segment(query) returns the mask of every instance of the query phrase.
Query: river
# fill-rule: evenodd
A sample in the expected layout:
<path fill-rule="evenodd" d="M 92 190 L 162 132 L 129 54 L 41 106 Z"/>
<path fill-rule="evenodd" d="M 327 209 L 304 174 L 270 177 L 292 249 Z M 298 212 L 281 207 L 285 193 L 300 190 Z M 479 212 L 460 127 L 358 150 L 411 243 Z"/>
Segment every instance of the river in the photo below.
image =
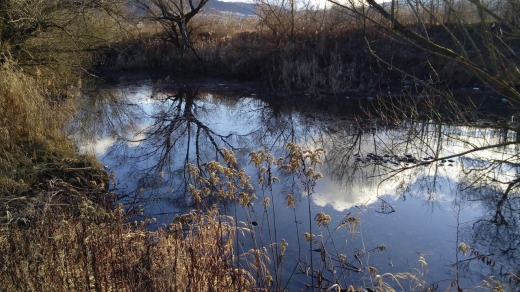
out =
<path fill-rule="evenodd" d="M 452 124 L 406 119 L 391 123 L 375 118 L 359 118 L 363 112 L 359 104 L 367 105 L 372 99 L 343 100 L 334 104 L 293 100 L 287 103 L 251 87 L 241 87 L 225 81 L 200 82 L 136 80 L 122 81 L 104 87 L 84 95 L 82 108 L 70 130 L 81 152 L 95 154 L 112 175 L 112 187 L 128 211 L 140 219 L 153 216 L 156 220 L 149 228 L 166 227 L 175 216 L 194 208 L 194 202 L 188 190 L 193 181 L 186 171 L 186 163 L 204 168 L 205 162 L 223 160 L 222 148 L 233 150 L 238 167 L 250 175 L 257 199 L 247 206 L 230 203 L 221 206 L 221 212 L 232 215 L 262 238 L 261 244 L 268 248 L 284 239 L 288 244 L 277 280 L 290 291 L 303 289 L 312 281 L 300 268 L 311 254 L 325 279 L 340 278 L 343 284 L 375 282 L 374 274 L 386 275 L 385 281 L 398 288 L 391 275 L 414 275 L 422 280 L 423 289 L 432 284 L 446 290 L 457 276 L 463 288 L 474 289 L 486 276 L 495 275 L 506 280 L 509 273 L 519 271 L 518 191 L 507 191 L 508 182 L 519 178 L 518 138 L 515 132 L 478 124 Z M 312 189 L 306 189 L 297 173 L 284 172 L 273 164 L 271 171 L 279 180 L 270 185 L 258 185 L 258 169 L 250 163 L 252 151 L 264 150 L 277 158 L 288 158 L 286 145 L 291 142 L 313 151 L 323 148 L 322 163 L 314 170 L 323 174 Z M 302 233 L 310 230 L 317 237 L 312 252 Z M 246 235 L 239 239 L 245 253 L 253 244 L 253 237 Z M 331 217 L 327 226 L 319 226 L 315 219 L 320 212 Z M 405 290 L 413 290 L 417 283 L 409 279 L 399 281 Z M 286 194 L 294 194 L 295 208 L 287 207 Z M 474 248 L 464 255 L 458 249 L 462 242 Z M 350 266 L 339 267 L 337 256 L 344 255 Z M 262 206 L 265 197 L 270 197 L 269 206 Z M 497 144 L 501 147 L 486 147 Z"/>

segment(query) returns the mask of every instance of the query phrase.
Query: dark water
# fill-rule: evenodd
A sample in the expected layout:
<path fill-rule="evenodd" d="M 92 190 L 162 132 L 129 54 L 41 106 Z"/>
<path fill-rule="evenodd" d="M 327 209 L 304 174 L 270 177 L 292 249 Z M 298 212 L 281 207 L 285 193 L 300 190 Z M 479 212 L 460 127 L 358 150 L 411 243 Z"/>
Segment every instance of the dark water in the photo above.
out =
<path fill-rule="evenodd" d="M 241 93 L 223 85 L 187 87 L 183 84 L 155 85 L 148 81 L 135 83 L 126 83 L 94 92 L 85 97 L 84 109 L 78 117 L 73 132 L 81 150 L 95 154 L 115 177 L 113 185 L 127 208 L 142 217 L 156 217 L 156 226 L 168 225 L 175 215 L 194 207 L 187 190 L 190 180 L 185 168 L 186 164 L 200 165 L 211 160 L 222 161 L 220 148 L 233 150 L 238 161 L 238 168 L 245 168 L 255 183 L 257 170 L 250 163 L 249 152 L 263 149 L 277 157 L 287 157 L 285 145 L 292 141 L 307 149 L 324 148 L 323 165 L 316 169 L 324 174 L 309 197 L 295 174 L 274 172 L 281 180 L 270 189 L 255 184 L 255 192 L 259 198 L 246 211 L 254 216 L 248 219 L 242 208 L 232 204 L 221 208 L 248 226 L 255 220 L 254 231 L 263 238 L 263 246 L 285 239 L 289 243 L 282 267 L 282 286 L 286 285 L 298 259 L 309 255 L 309 247 L 302 234 L 310 229 L 323 242 L 326 249 L 347 256 L 347 260 L 362 272 L 345 272 L 337 277 L 345 283 L 372 283 L 374 278 L 365 267 L 375 267 L 378 274 L 412 273 L 424 280 L 424 288 L 439 281 L 439 289 L 447 289 L 456 275 L 457 246 L 462 242 L 478 249 L 479 253 L 463 255 L 458 253 L 460 282 L 464 288 L 473 289 L 487 276 L 494 275 L 507 282 L 509 273 L 519 274 L 518 190 L 513 189 L 504 197 L 509 182 L 519 178 L 518 146 L 515 132 L 476 126 L 452 125 L 405 121 L 397 125 L 385 125 L 376 120 L 359 120 L 353 115 L 355 103 L 345 106 L 343 110 L 338 107 L 295 103 L 291 105 L 258 99 L 254 89 Z M 304 283 L 310 283 L 310 278 L 300 273 L 290 278 L 289 291 L 305 288 Z M 332 216 L 328 229 L 309 222 L 320 211 Z M 360 219 L 355 232 L 346 228 L 335 229 L 347 215 Z M 294 194 L 296 199 L 295 209 L 287 208 L 285 194 Z M 246 236 L 240 240 L 245 249 L 252 244 L 251 237 Z M 261 204 L 264 197 L 270 197 L 270 207 L 264 209 Z M 504 146 L 474 151 L 478 148 L 499 143 Z M 367 252 L 381 245 L 387 250 Z M 227 87 L 227 94 L 219 93 L 218 87 Z M 319 263 L 320 254 L 314 251 L 315 262 Z M 407 281 L 404 290 L 414 290 Z M 355 256 L 356 252 L 362 255 L 359 263 Z M 451 157 L 459 152 L 465 155 Z"/>

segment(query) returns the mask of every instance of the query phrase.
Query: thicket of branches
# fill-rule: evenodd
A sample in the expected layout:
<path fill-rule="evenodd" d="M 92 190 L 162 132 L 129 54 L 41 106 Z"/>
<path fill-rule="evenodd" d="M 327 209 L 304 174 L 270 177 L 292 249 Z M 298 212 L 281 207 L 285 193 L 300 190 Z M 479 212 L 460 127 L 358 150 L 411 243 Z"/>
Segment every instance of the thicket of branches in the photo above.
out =
<path fill-rule="evenodd" d="M 95 160 L 83 157 L 78 160 L 74 148 L 61 132 L 74 111 L 73 106 L 61 100 L 78 94 L 79 80 L 107 49 L 108 63 L 116 68 L 163 69 L 191 69 L 201 65 L 220 74 L 260 79 L 272 88 L 327 98 L 341 99 L 354 94 L 370 94 L 378 97 L 376 119 L 387 124 L 412 124 L 404 130 L 413 137 L 418 127 L 428 130 L 431 126 L 443 137 L 441 124 L 448 123 L 467 125 L 482 117 L 491 121 L 487 125 L 518 132 L 519 38 L 518 18 L 520 6 L 517 1 L 450 1 L 394 0 L 383 5 L 373 0 L 335 2 L 326 10 L 294 1 L 259 1 L 257 21 L 249 21 L 234 34 L 214 33 L 223 22 L 204 31 L 204 18 L 194 19 L 208 1 L 137 1 L 139 10 L 134 11 L 124 2 L 92 0 L 88 1 L 7 0 L 0 2 L 0 135 L 0 187 L 3 221 L 0 237 L 3 250 L 2 283 L 9 283 L 8 288 L 22 290 L 33 289 L 42 283 L 50 284 L 58 276 L 55 288 L 110 290 L 118 283 L 125 283 L 127 289 L 163 287 L 165 291 L 189 279 L 200 288 L 212 287 L 218 279 L 225 279 L 223 290 L 257 285 L 265 288 L 286 286 L 280 273 L 272 275 L 261 259 L 265 254 L 260 246 L 243 257 L 251 257 L 256 277 L 233 267 L 237 250 L 227 240 L 240 231 L 231 221 L 224 224 L 230 233 L 194 233 L 219 241 L 205 254 L 196 254 L 193 248 L 206 249 L 205 242 L 199 241 L 191 248 L 184 245 L 185 233 L 198 229 L 197 222 L 222 227 L 222 216 L 180 217 L 188 220 L 163 231 L 149 232 L 122 222 L 119 211 L 102 211 L 90 201 L 111 198 L 107 190 L 108 178 Z M 481 169 L 470 171 L 481 175 L 468 176 L 471 186 L 480 182 L 490 189 L 498 183 L 506 188 L 493 194 L 499 198 L 494 218 L 487 223 L 502 225 L 510 224 L 502 207 L 520 186 L 518 175 L 499 181 L 494 170 L 503 167 L 518 167 L 517 153 L 501 159 L 489 159 Z M 304 151 L 291 143 L 289 158 L 296 157 L 286 168 L 300 176 L 309 196 L 320 175 L 309 171 L 319 162 L 320 152 Z M 321 270 L 315 268 L 312 255 L 295 267 L 311 273 L 313 287 L 334 286 L 333 281 L 323 280 L 323 272 L 332 265 L 327 250 L 320 247 Z M 458 87 L 473 85 L 486 93 L 478 98 L 493 99 L 489 109 L 505 103 L 499 114 L 480 113 L 482 101 L 449 89 L 451 78 L 457 79 Z M 431 163 L 520 143 L 516 140 L 480 145 L 463 142 L 470 150 L 445 157 L 430 149 Z M 197 176 L 200 166 L 191 174 L 200 183 L 190 190 L 198 204 L 203 202 L 201 195 L 220 195 L 217 182 Z M 186 278 L 168 282 L 159 258 L 182 250 L 183 261 L 165 267 Z M 309 232 L 306 236 L 311 250 L 323 244 L 313 238 L 311 220 L 317 220 L 320 227 L 326 227 L 331 218 L 321 213 L 313 219 L 309 211 Z M 270 241 L 272 258 L 281 267 L 286 246 L 283 240 Z M 242 178 L 235 169 L 214 165 L 215 169 L 205 169 L 223 177 L 232 173 L 232 179 Z M 248 209 L 251 194 L 230 192 L 228 197 Z M 205 276 L 202 257 L 213 258 L 212 277 Z M 337 253 L 334 263 L 340 263 L 344 273 L 354 268 Z M 355 229 L 356 217 L 347 217 L 342 226 Z M 275 163 L 265 152 L 258 152 L 263 159 L 258 165 Z M 188 47 L 195 51 L 196 62 L 181 52 Z M 262 207 L 267 210 L 272 194 L 266 190 Z M 399 172 L 427 164 L 423 162 L 395 170 Z M 82 263 L 76 267 L 65 259 L 70 256 Z M 129 12 L 132 17 L 143 16 L 142 22 L 123 17 Z M 197 122 L 187 111 L 183 121 Z M 253 220 L 242 231 L 253 230 Z M 423 288 L 426 284 L 413 278 L 414 283 Z M 128 242 L 132 238 L 139 238 L 134 246 Z M 194 22 L 203 28 L 189 29 Z M 199 278 L 190 279 L 189 269 Z M 379 163 L 372 154 L 370 162 Z M 61 254 L 61 244 L 68 248 Z M 268 174 L 264 169 L 259 179 Z M 46 228 L 37 229 L 35 222 Z M 126 258 L 118 256 L 129 251 Z"/>

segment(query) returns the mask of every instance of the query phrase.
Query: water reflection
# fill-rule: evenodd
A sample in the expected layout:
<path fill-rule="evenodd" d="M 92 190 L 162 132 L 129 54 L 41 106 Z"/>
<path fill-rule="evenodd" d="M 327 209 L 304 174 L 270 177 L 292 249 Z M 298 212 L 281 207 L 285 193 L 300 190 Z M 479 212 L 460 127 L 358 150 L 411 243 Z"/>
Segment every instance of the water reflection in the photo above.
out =
<path fill-rule="evenodd" d="M 143 123 L 144 109 L 143 104 L 136 104 L 137 99 L 146 102 L 143 95 L 145 93 L 132 89 L 113 88 L 109 90 L 96 90 L 89 93 L 83 100 L 82 107 L 71 126 L 71 133 L 73 133 L 75 140 L 80 141 L 79 145 L 80 151 L 86 152 L 87 151 L 93 152 L 98 155 L 104 154 L 113 143 L 114 143 L 118 136 L 132 138 L 139 124 Z"/>
<path fill-rule="evenodd" d="M 387 255 L 375 257 L 373 265 L 383 272 L 400 272 L 407 269 L 417 253 L 429 255 L 431 279 L 445 279 L 444 272 L 454 268 L 457 244 L 463 241 L 494 260 L 476 265 L 474 260 L 464 260 L 458 268 L 481 269 L 482 274 L 489 274 L 493 262 L 503 275 L 518 273 L 520 259 L 518 225 L 519 145 L 517 132 L 507 129 L 495 130 L 479 126 L 441 124 L 430 122 L 401 121 L 399 125 L 386 125 L 377 120 L 360 120 L 355 116 L 330 116 L 330 112 L 316 111 L 313 104 L 283 106 L 240 94 L 226 95 L 181 85 L 159 87 L 144 82 L 137 85 L 127 85 L 104 89 L 85 97 L 85 108 L 78 117 L 72 132 L 84 151 L 93 151 L 116 175 L 115 185 L 128 209 L 139 210 L 142 206 L 151 216 L 181 212 L 192 204 L 187 190 L 192 181 L 184 169 L 188 163 L 201 167 L 205 161 L 223 161 L 222 148 L 233 150 L 238 160 L 239 167 L 255 173 L 249 163 L 249 152 L 263 148 L 276 156 L 286 156 L 284 146 L 289 142 L 295 142 L 308 149 L 325 148 L 323 179 L 319 182 L 311 199 L 315 211 L 326 211 L 339 222 L 346 212 L 362 213 L 363 233 L 356 237 L 360 245 L 369 244 L 376 246 L 384 241 L 392 250 L 391 267 Z M 302 194 L 296 177 L 281 173 L 282 182 L 275 186 L 275 193 L 280 194 L 279 213 L 283 223 L 277 226 L 284 233 L 294 227 L 293 219 L 286 209 L 283 197 L 286 193 Z M 168 222 L 173 217 L 164 215 L 163 222 Z M 301 196 L 301 205 L 305 207 L 306 197 Z M 304 207 L 297 207 L 297 212 L 304 213 Z M 339 237 L 347 242 L 345 234 Z M 466 285 L 475 285 L 472 279 Z"/>
<path fill-rule="evenodd" d="M 447 200 L 456 205 L 452 208 L 457 211 L 461 204 L 467 209 L 479 208 L 482 212 L 472 212 L 482 216 L 468 222 L 460 218 L 457 227 L 465 231 L 460 239 L 473 247 L 470 259 L 466 259 L 459 268 L 465 267 L 475 274 L 475 269 L 481 270 L 482 275 L 488 275 L 491 267 L 506 279 L 514 278 L 512 282 L 518 281 L 515 275 L 519 275 L 520 249 L 518 220 L 520 216 L 518 206 L 520 176 L 519 143 L 517 131 L 462 125 L 448 125 L 429 123 L 410 124 L 406 123 L 398 129 L 385 128 L 381 130 L 371 129 L 362 133 L 353 131 L 331 135 L 323 143 L 328 150 L 326 176 L 331 178 L 331 185 L 340 182 L 348 195 L 340 194 L 332 187 L 325 187 L 314 202 L 321 207 L 330 204 L 339 212 L 361 204 L 376 202 L 377 196 L 388 195 L 394 198 L 420 197 L 432 207 L 443 201 Z"/>
<path fill-rule="evenodd" d="M 464 234 L 471 246 L 475 247 L 471 254 L 471 259 L 477 259 L 481 261 L 481 265 L 476 265 L 470 261 L 467 261 L 464 266 L 479 271 L 484 275 L 487 273 L 486 269 L 482 270 L 482 264 L 488 268 L 492 267 L 494 271 L 504 279 L 508 279 L 517 284 L 520 279 L 516 277 L 520 271 L 520 227 L 519 223 L 520 215 L 520 202 L 518 194 L 509 195 L 506 189 L 505 193 L 503 190 L 487 186 L 472 188 L 465 192 L 464 200 L 480 202 L 484 210 L 483 215 L 470 225 L 463 229 Z"/>

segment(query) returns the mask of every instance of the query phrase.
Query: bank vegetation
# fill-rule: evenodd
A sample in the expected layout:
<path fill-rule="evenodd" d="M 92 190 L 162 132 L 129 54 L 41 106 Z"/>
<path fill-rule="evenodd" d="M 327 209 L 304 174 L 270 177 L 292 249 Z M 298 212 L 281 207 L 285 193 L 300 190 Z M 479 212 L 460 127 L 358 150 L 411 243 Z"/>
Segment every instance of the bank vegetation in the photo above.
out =
<path fill-rule="evenodd" d="M 109 188 L 110 177 L 94 157 L 79 154 L 65 134 L 83 90 L 92 82 L 121 72 L 143 70 L 173 76 L 215 76 L 257 81 L 270 89 L 299 98 L 320 98 L 331 102 L 359 96 L 376 96 L 384 116 L 397 120 L 416 112 L 417 100 L 428 96 L 428 118 L 439 120 L 449 118 L 469 121 L 484 117 L 499 125 L 518 131 L 518 123 L 507 123 L 518 115 L 519 91 L 519 4 L 515 1 L 419 1 L 391 1 L 383 4 L 373 1 L 330 1 L 325 10 L 310 2 L 282 1 L 258 1 L 254 18 L 228 14 L 223 17 L 204 13 L 205 1 L 176 2 L 171 0 L 135 1 L 111 1 L 7 0 L 0 3 L 0 281 L 0 290 L 13 291 L 119 290 L 136 291 L 197 291 L 282 290 L 290 279 L 280 275 L 286 244 L 280 239 L 249 251 L 241 251 L 236 241 L 238 234 L 252 232 L 251 221 L 243 226 L 197 198 L 202 194 L 219 196 L 217 181 L 206 181 L 199 176 L 200 185 L 191 190 L 194 200 L 201 204 L 199 210 L 180 216 L 169 226 L 150 232 L 149 221 L 133 223 Z M 308 176 L 308 167 L 319 162 L 319 153 L 301 150 L 291 145 L 287 157 L 291 163 L 279 166 L 300 174 L 304 185 L 312 185 L 319 178 L 318 174 Z M 321 277 L 329 262 L 317 269 L 312 261 L 301 265 L 303 273 L 310 271 L 310 289 L 327 289 L 339 284 Z M 230 157 L 225 168 L 205 169 L 233 182 L 239 188 L 245 186 Z M 418 274 L 401 274 L 413 289 L 435 289 L 422 281 Z M 248 192 L 232 192 L 228 198 L 246 207 L 250 199 Z M 340 225 L 355 231 L 356 217 L 348 217 Z M 335 261 L 340 263 L 344 272 L 355 269 L 336 253 Z M 365 271 L 382 282 L 378 289 L 390 289 L 367 264 Z M 323 228 L 329 224 L 326 214 L 314 217 Z M 404 111 L 384 101 L 403 99 Z M 275 164 L 264 152 L 260 164 Z M 319 246 L 308 229 L 307 240 Z M 493 287 L 508 288 L 491 280 Z M 510 281 L 518 281 L 518 277 L 512 274 Z M 374 252 L 385 251 L 381 245 Z"/>

